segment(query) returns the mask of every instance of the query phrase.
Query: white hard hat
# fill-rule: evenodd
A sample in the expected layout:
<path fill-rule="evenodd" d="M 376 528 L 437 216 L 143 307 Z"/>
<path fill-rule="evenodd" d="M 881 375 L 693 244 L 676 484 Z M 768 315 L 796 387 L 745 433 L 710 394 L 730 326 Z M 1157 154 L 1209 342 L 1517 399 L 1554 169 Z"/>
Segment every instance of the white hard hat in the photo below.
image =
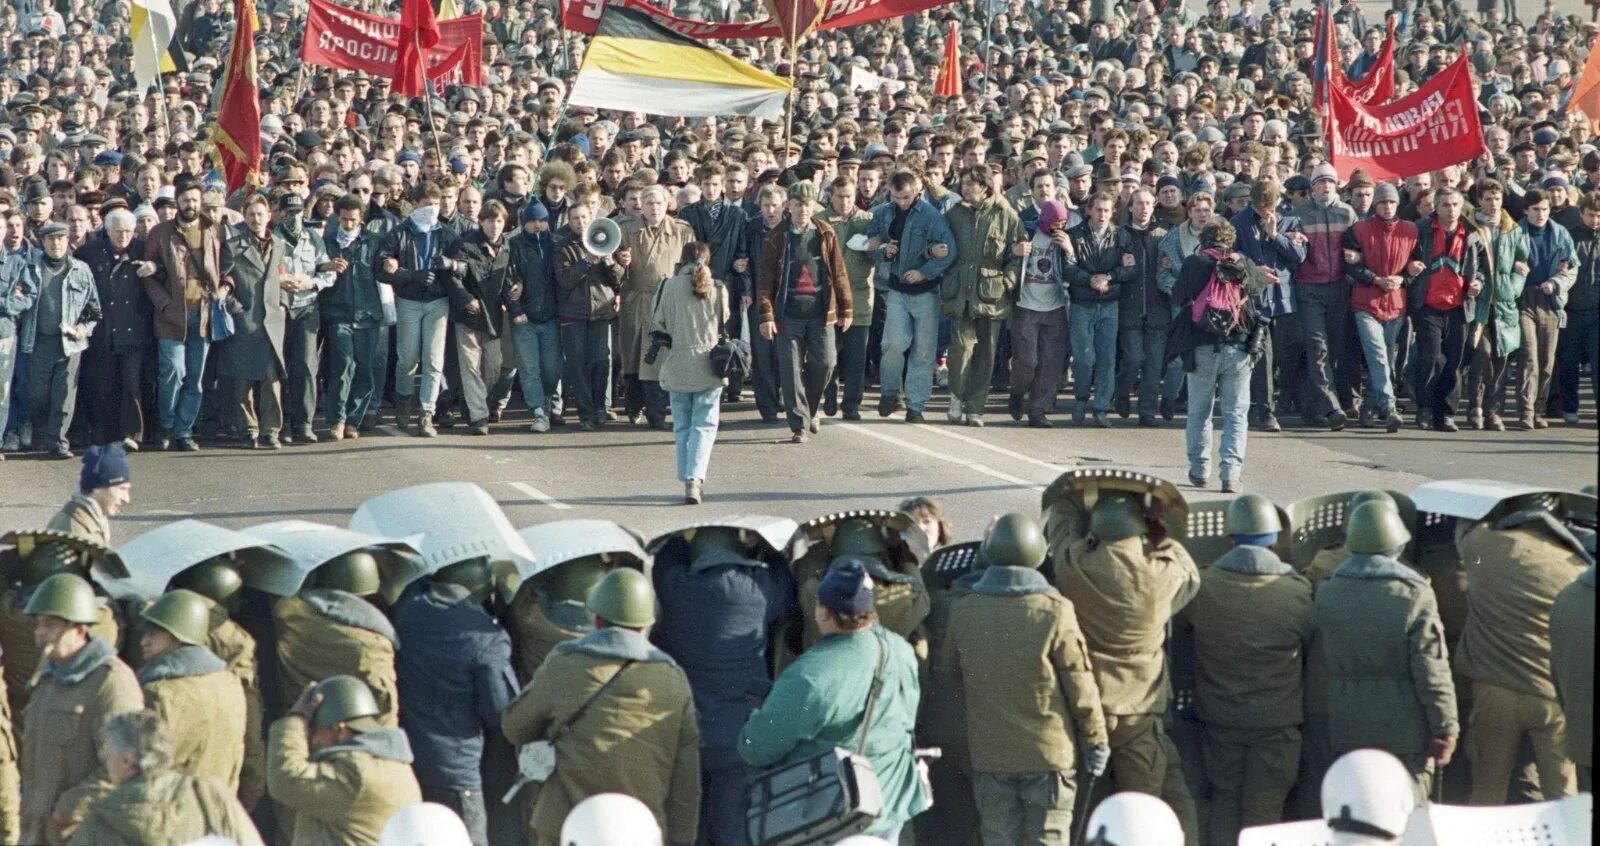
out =
<path fill-rule="evenodd" d="M 560 846 L 662 846 L 663 841 L 659 825 L 653 814 L 645 804 L 632 796 L 616 793 L 604 793 L 591 796 L 578 803 L 569 813 L 563 823 L 560 836 Z"/>
<path fill-rule="evenodd" d="M 1102 800 L 1089 819 L 1086 833 L 1088 846 L 1183 846 L 1185 840 L 1181 825 L 1172 809 L 1158 797 L 1136 792 L 1121 792 Z"/>
<path fill-rule="evenodd" d="M 395 813 L 383 827 L 377 846 L 471 846 L 471 838 L 463 821 L 447 807 L 435 803 L 423 802 L 408 806 Z"/>
<path fill-rule="evenodd" d="M 1417 804 L 1415 783 L 1409 771 L 1395 756 L 1381 750 L 1361 749 L 1346 754 L 1333 763 L 1325 775 L 1321 788 L 1322 816 L 1333 832 L 1354 837 L 1340 837 L 1341 842 L 1366 843 L 1396 842 L 1400 839 Z"/>

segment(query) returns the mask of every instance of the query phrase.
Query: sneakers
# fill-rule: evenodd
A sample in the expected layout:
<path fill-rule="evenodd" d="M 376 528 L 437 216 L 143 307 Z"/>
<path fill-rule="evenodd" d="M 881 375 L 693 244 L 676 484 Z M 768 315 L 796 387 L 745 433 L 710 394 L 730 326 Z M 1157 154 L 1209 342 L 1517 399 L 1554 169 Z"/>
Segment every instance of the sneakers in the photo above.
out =
<path fill-rule="evenodd" d="M 542 414 L 535 414 L 532 418 L 529 429 L 530 433 L 547 433 L 550 429 L 550 423 L 546 415 Z"/>
<path fill-rule="evenodd" d="M 1433 426 L 1434 431 L 1445 433 L 1455 433 L 1459 431 L 1459 427 L 1454 421 L 1452 417 L 1446 416 L 1442 416 L 1436 420 Z"/>
<path fill-rule="evenodd" d="M 295 441 L 302 444 L 313 444 L 318 442 L 318 438 L 310 426 L 306 426 L 299 429 L 295 432 L 294 437 Z"/>
<path fill-rule="evenodd" d="M 340 422 L 331 425 L 329 434 L 330 440 L 337 442 L 343 440 L 345 436 L 346 423 Z"/>
<path fill-rule="evenodd" d="M 346 424 L 345 431 L 345 438 L 349 440 L 354 440 L 360 438 L 360 428 Z"/>
<path fill-rule="evenodd" d="M 1008 412 L 1014 421 L 1021 421 L 1024 416 L 1024 404 L 1025 398 L 1023 394 L 1011 393 L 1008 399 Z"/>
<path fill-rule="evenodd" d="M 1282 431 L 1281 424 L 1274 415 L 1267 415 L 1251 428 L 1258 431 L 1270 433 L 1278 433 Z"/>
<path fill-rule="evenodd" d="M 807 432 L 801 428 L 800 430 L 793 430 L 790 440 L 790 443 L 795 444 L 804 444 L 808 442 L 809 438 Z"/>
<path fill-rule="evenodd" d="M 270 450 L 280 450 L 283 444 L 278 435 L 274 434 L 270 434 L 261 437 L 258 442 L 259 448 Z"/>
<path fill-rule="evenodd" d="M 1243 488 L 1242 480 L 1236 479 L 1224 479 L 1221 484 L 1221 489 L 1223 493 L 1231 494 L 1241 492 Z"/>
<path fill-rule="evenodd" d="M 1046 415 L 1042 413 L 1034 413 L 1029 415 L 1027 424 L 1030 428 L 1045 429 L 1053 428 L 1053 425 Z"/>
<path fill-rule="evenodd" d="M 961 401 L 957 397 L 951 396 L 949 406 L 947 413 L 947 421 L 953 423 L 958 423 L 963 422 L 964 418 Z"/>
<path fill-rule="evenodd" d="M 1540 430 L 1547 429 L 1549 425 L 1548 421 L 1542 417 L 1535 417 L 1533 421 L 1534 428 Z"/>
<path fill-rule="evenodd" d="M 1109 421 L 1107 412 L 1103 411 L 1097 411 L 1093 413 L 1093 422 L 1095 427 L 1105 429 L 1111 428 L 1111 424 Z"/>
<path fill-rule="evenodd" d="M 468 434 L 475 436 L 487 436 L 489 433 L 489 422 L 486 417 L 485 419 L 469 423 Z"/>
<path fill-rule="evenodd" d="M 1363 406 L 1360 411 L 1358 417 L 1358 427 L 1363 429 L 1374 428 L 1377 424 L 1377 417 L 1376 410 L 1369 406 Z"/>
<path fill-rule="evenodd" d="M 434 423 L 433 414 L 425 411 L 420 414 L 418 419 L 417 434 L 419 437 L 432 438 L 437 436 L 437 430 Z"/>
<path fill-rule="evenodd" d="M 964 424 L 968 426 L 981 428 L 985 425 L 981 414 L 965 414 L 963 420 Z"/>
<path fill-rule="evenodd" d="M 917 410 L 907 410 L 905 417 L 905 422 L 911 424 L 921 424 L 926 421 L 922 412 Z"/>
<path fill-rule="evenodd" d="M 47 458 L 53 460 L 66 460 L 74 458 L 75 454 L 67 447 L 58 446 L 48 452 Z"/>
<path fill-rule="evenodd" d="M 1485 428 L 1483 415 L 1480 409 L 1476 408 L 1471 408 L 1467 414 L 1467 428 L 1474 430 L 1482 430 Z"/>
<path fill-rule="evenodd" d="M 183 437 L 175 439 L 171 443 L 169 449 L 176 451 L 195 452 L 200 450 L 198 443 L 191 437 Z"/>
<path fill-rule="evenodd" d="M 140 442 L 132 436 L 123 438 L 122 443 L 125 452 L 134 453 L 140 451 Z"/>
<path fill-rule="evenodd" d="M 685 504 L 694 505 L 702 504 L 703 498 L 703 494 L 702 481 L 695 479 L 691 479 L 685 482 L 685 495 L 684 500 Z"/>
<path fill-rule="evenodd" d="M 1385 417 L 1385 431 L 1390 434 L 1397 433 L 1402 426 L 1402 420 L 1399 414 L 1391 410 Z"/>
<path fill-rule="evenodd" d="M 1336 409 L 1328 413 L 1324 420 L 1328 430 L 1336 432 L 1341 431 L 1346 427 L 1349 417 L 1342 411 Z"/>
<path fill-rule="evenodd" d="M 820 431 L 821 416 L 815 414 L 811 414 L 809 420 L 808 427 L 810 434 L 818 434 Z"/>
<path fill-rule="evenodd" d="M 1506 430 L 1506 426 L 1502 419 L 1498 414 L 1490 413 L 1485 419 L 1484 426 L 1485 430 L 1489 431 L 1502 432 Z"/>

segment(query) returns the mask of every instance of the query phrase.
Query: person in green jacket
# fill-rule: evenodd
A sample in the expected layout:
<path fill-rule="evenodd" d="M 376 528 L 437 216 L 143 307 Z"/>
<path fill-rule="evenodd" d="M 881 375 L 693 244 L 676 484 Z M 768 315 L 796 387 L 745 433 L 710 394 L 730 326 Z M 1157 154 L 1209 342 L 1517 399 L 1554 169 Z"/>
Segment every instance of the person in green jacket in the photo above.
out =
<path fill-rule="evenodd" d="M 262 846 L 263 840 L 242 806 L 225 786 L 214 779 L 181 773 L 174 769 L 170 724 L 153 711 L 131 711 L 111 717 L 100 729 L 101 754 L 115 789 L 92 803 L 84 820 L 68 842 L 69 846 L 138 846 L 187 843 L 208 836 L 218 836 L 244 846 Z"/>
<path fill-rule="evenodd" d="M 748 765 L 764 769 L 804 761 L 837 747 L 855 749 L 882 649 L 885 658 L 881 691 L 866 737 L 864 754 L 874 769 L 883 792 L 884 813 L 865 833 L 894 844 L 906 822 L 929 807 L 914 759 L 913 731 L 920 695 L 916 656 L 909 644 L 877 625 L 872 582 L 863 561 L 853 555 L 837 560 L 817 587 L 815 619 L 824 637 L 781 673 L 762 705 L 750 715 L 739 735 L 739 752 Z"/>
<path fill-rule="evenodd" d="M 848 243 L 859 235 L 864 238 L 872 222 L 872 215 L 856 206 L 857 188 L 855 180 L 840 176 L 831 185 L 827 209 L 818 218 L 831 226 L 844 249 L 845 266 L 852 294 L 852 320 L 849 328 L 841 331 L 835 326 L 836 368 L 824 394 L 824 412 L 830 415 L 840 410 L 845 420 L 860 421 L 860 407 L 864 393 L 868 345 L 875 299 L 874 278 L 875 263 L 866 251 L 849 248 Z M 841 380 L 843 384 L 843 396 L 838 396 Z"/>
<path fill-rule="evenodd" d="M 1487 179 L 1477 185 L 1478 207 L 1472 217 L 1490 257 L 1488 290 L 1475 297 L 1468 334 L 1468 365 L 1466 403 L 1468 410 L 1468 428 L 1503 432 L 1506 428 L 1500 416 L 1511 357 L 1521 348 L 1522 336 L 1518 304 L 1528 276 L 1531 245 L 1527 234 L 1503 209 L 1504 188 L 1495 180 Z"/>
<path fill-rule="evenodd" d="M 985 402 L 992 378 L 999 338 L 1015 298 L 1021 264 L 1032 248 L 1016 212 L 995 192 L 993 179 L 985 166 L 965 168 L 961 175 L 962 202 L 950 209 L 946 216 L 955 241 L 955 262 L 940 282 L 941 311 L 952 319 L 948 364 L 952 397 L 948 420 L 981 427 Z"/>

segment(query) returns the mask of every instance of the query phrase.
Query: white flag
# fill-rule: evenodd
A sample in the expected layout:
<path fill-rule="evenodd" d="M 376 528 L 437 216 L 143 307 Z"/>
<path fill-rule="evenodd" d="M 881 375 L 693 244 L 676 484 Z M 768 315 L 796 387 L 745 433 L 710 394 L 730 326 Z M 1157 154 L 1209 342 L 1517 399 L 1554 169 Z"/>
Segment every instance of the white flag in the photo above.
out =
<path fill-rule="evenodd" d="M 906 87 L 904 83 L 897 80 L 890 79 L 863 69 L 858 66 L 851 69 L 850 86 L 852 90 L 885 91 L 891 95 L 897 93 Z"/>
<path fill-rule="evenodd" d="M 175 70 L 167 54 L 177 23 L 169 0 L 132 0 L 130 15 L 130 35 L 133 48 L 133 70 L 138 90 L 142 93 L 158 82 L 161 72 Z"/>

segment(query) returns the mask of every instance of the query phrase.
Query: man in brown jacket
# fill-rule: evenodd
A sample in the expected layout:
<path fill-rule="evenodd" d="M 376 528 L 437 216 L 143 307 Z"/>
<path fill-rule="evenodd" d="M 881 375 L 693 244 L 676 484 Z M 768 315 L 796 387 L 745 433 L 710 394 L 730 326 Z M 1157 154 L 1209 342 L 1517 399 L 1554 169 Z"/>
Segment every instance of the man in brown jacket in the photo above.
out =
<path fill-rule="evenodd" d="M 247 713 L 243 687 L 224 662 L 207 647 L 213 605 L 201 595 L 181 588 L 162 595 L 140 614 L 146 625 L 139 642 L 145 662 L 137 672 L 149 710 L 165 719 L 170 728 L 172 766 L 178 772 L 211 778 L 236 794 L 244 757 Z"/>
<path fill-rule="evenodd" d="M 154 306 L 154 330 L 158 348 L 158 426 L 150 441 L 158 448 L 198 449 L 192 433 L 202 405 L 202 376 L 210 338 L 209 314 L 211 300 L 229 294 L 221 274 L 221 249 L 227 234 L 226 225 L 202 214 L 202 187 L 198 179 L 184 173 L 175 180 L 177 217 L 154 226 L 147 240 L 145 259 L 155 263 L 157 272 L 144 279 L 146 293 Z"/>
<path fill-rule="evenodd" d="M 974 793 L 985 844 L 1068 844 L 1078 786 L 1075 735 L 1084 746 L 1085 767 L 1093 778 L 1102 774 L 1110 756 L 1106 726 L 1088 652 L 1072 605 L 1037 570 L 1047 552 L 1038 522 L 1018 512 L 1001 516 L 982 545 L 980 563 L 988 565 L 966 594 L 953 604 L 941 653 L 942 668 L 963 696 L 971 742 Z"/>
<path fill-rule="evenodd" d="M 1169 704 L 1165 646 L 1167 622 L 1192 599 L 1199 587 L 1199 570 L 1184 548 L 1168 536 L 1152 533 L 1152 522 L 1133 495 L 1112 490 L 1101 495 L 1089 515 L 1087 535 L 1071 539 L 1056 559 L 1056 586 L 1078 611 L 1106 718 L 1111 749 L 1110 771 L 1116 790 L 1141 792 L 1160 797 L 1169 804 L 1184 826 L 1187 843 L 1198 843 L 1198 821 L 1194 802 L 1185 784 L 1177 750 L 1162 725 Z"/>
<path fill-rule="evenodd" d="M 21 843 L 61 843 L 69 839 L 91 801 L 110 789 L 96 749 L 96 737 L 102 723 L 115 714 L 143 709 L 143 697 L 133 672 L 116 655 L 113 645 L 91 635 L 89 629 L 99 618 L 98 602 L 89 583 L 77 575 L 62 573 L 41 582 L 24 609 L 35 621 L 35 639 L 46 656 L 23 718 L 22 759 Z"/>
<path fill-rule="evenodd" d="M 1282 820 L 1285 801 L 1296 780 L 1301 743 L 1303 661 L 1312 626 L 1312 586 L 1271 550 L 1283 528 L 1276 507 L 1264 497 L 1248 493 L 1229 504 L 1225 527 L 1235 547 L 1202 572 L 1199 592 L 1178 617 L 1178 625 L 1193 628 L 1196 660 L 1196 709 L 1205 729 L 1202 742 L 1204 764 L 1210 787 L 1209 842 L 1226 845 L 1237 842 L 1240 829 Z"/>
<path fill-rule="evenodd" d="M 666 654 L 652 645 L 646 635 L 655 617 L 655 596 L 648 577 L 628 567 L 611 571 L 588 596 L 587 607 L 594 616 L 596 631 L 555 647 L 524 690 L 503 713 L 501 725 L 507 739 L 519 746 L 546 740 L 555 744 L 555 773 L 536 788 L 529 834 L 531 846 L 558 846 L 562 824 L 572 807 L 589 796 L 610 791 L 634 796 L 650 807 L 671 846 L 683 846 L 696 842 L 700 804 L 699 730 L 687 674 Z"/>
<path fill-rule="evenodd" d="M 759 334 L 777 345 L 782 400 L 794 443 L 801 444 L 820 429 L 819 405 L 837 361 L 833 329 L 836 324 L 840 332 L 849 330 L 853 317 L 851 285 L 842 251 L 832 227 L 813 216 L 820 208 L 815 184 L 804 180 L 788 187 L 787 224 L 780 224 L 765 237 L 757 275 L 757 305 L 761 320 Z"/>
<path fill-rule="evenodd" d="M 1472 805 L 1503 805 L 1525 735 L 1531 743 L 1540 789 L 1547 800 L 1576 793 L 1576 771 L 1564 748 L 1565 719 L 1551 679 L 1551 609 L 1558 594 L 1578 577 L 1589 563 L 1578 540 L 1551 513 L 1538 508 L 1515 512 L 1493 523 L 1479 523 L 1462 537 L 1458 545 L 1468 581 L 1469 610 L 1456 654 L 1455 669 L 1472 683 L 1472 715 L 1465 743 L 1472 770 Z"/>
<path fill-rule="evenodd" d="M 359 550 L 340 556 L 317 567 L 310 586 L 277 602 L 273 610 L 276 631 L 281 702 L 291 702 L 306 685 L 336 675 L 354 675 L 370 689 L 380 708 L 378 720 L 386 726 L 399 725 L 395 653 L 399 641 L 388 618 L 366 599 L 379 593 L 381 582 L 378 563 L 371 553 Z"/>

